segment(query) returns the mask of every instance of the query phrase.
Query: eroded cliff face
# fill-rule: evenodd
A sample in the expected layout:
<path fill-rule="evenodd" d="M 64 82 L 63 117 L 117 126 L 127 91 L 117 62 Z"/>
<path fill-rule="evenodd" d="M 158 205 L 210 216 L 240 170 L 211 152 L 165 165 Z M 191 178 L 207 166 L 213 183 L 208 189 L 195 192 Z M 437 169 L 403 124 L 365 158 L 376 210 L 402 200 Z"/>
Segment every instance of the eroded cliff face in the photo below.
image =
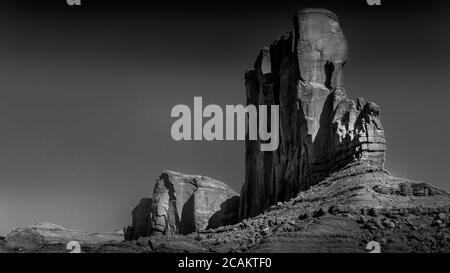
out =
<path fill-rule="evenodd" d="M 245 218 L 255 216 L 279 201 L 286 201 L 319 182 L 331 173 L 344 167 L 351 162 L 358 160 L 367 162 L 373 169 L 383 169 L 386 148 L 383 128 L 380 121 L 380 111 L 377 105 L 360 98 L 355 101 L 348 99 L 343 84 L 343 68 L 347 60 L 348 46 L 336 15 L 329 11 L 321 9 L 305 9 L 295 14 L 293 30 L 260 52 L 253 69 L 246 72 L 245 81 L 247 96 L 247 104 L 260 105 L 280 105 L 280 141 L 279 150 L 272 152 L 260 152 L 259 141 L 246 141 L 246 172 L 245 183 L 241 191 L 240 210 L 240 217 Z"/>
<path fill-rule="evenodd" d="M 173 234 L 186 234 L 207 229 L 236 223 L 238 219 L 239 195 L 233 191 L 230 187 L 223 183 L 214 179 L 204 176 L 188 175 L 170 171 L 166 171 L 160 177 L 155 186 L 151 210 L 152 233 Z"/>

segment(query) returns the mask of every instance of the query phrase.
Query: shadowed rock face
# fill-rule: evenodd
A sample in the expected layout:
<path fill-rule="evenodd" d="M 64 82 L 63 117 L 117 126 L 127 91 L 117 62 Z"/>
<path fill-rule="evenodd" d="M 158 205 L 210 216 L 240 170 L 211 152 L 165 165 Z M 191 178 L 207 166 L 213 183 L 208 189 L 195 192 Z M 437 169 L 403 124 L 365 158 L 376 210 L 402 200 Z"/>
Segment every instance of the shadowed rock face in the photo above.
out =
<path fill-rule="evenodd" d="M 225 184 L 221 182 L 208 177 L 202 176 L 188 175 L 169 171 L 165 171 L 160 177 L 155 186 L 151 210 L 152 220 L 152 228 L 154 233 L 173 234 L 187 234 L 195 231 L 199 231 L 224 225 L 234 224 L 238 219 L 239 195 Z"/>
<path fill-rule="evenodd" d="M 385 142 L 384 133 L 380 120 L 380 111 L 378 106 L 361 98 L 355 101 L 348 99 L 343 86 L 343 67 L 347 60 L 347 44 L 336 15 L 329 11 L 321 9 L 308 9 L 298 12 L 294 17 L 294 26 L 292 31 L 283 36 L 269 47 L 262 50 L 256 61 L 253 69 L 246 72 L 245 81 L 247 96 L 247 104 L 262 105 L 280 105 L 280 141 L 279 150 L 272 152 L 260 152 L 260 141 L 246 141 L 246 179 L 241 192 L 240 217 L 245 218 L 255 216 L 279 201 L 285 201 L 297 195 L 301 190 L 305 190 L 321 181 L 331 173 L 344 167 L 349 163 L 356 160 L 368 161 L 374 168 L 382 170 L 385 156 Z"/>
<path fill-rule="evenodd" d="M 145 237 L 151 235 L 152 230 L 151 225 L 151 212 L 152 198 L 143 198 L 137 206 L 133 209 L 132 214 L 132 226 L 127 227 L 125 231 L 125 240 L 136 240 L 140 237 Z"/>

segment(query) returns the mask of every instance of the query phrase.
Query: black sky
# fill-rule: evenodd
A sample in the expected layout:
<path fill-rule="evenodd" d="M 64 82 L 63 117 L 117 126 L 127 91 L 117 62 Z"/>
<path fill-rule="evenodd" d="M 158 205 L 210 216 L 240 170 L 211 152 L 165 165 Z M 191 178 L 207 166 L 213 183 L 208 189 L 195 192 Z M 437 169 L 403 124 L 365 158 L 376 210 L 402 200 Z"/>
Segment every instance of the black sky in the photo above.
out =
<path fill-rule="evenodd" d="M 181 2 L 167 1 L 158 5 L 145 1 L 104 1 L 84 0 L 81 7 L 68 7 L 64 0 L 48 1 L 2 1 L 0 5 L 0 233 L 39 221 L 47 221 L 68 227 L 92 231 L 109 231 L 129 224 L 131 210 L 141 197 L 151 196 L 155 179 L 165 169 L 210 176 L 227 183 L 238 192 L 244 180 L 244 144 L 240 142 L 174 142 L 170 135 L 170 109 L 177 104 L 192 105 L 194 96 L 202 96 L 205 104 L 243 104 L 245 100 L 243 81 L 245 69 L 251 67 L 260 49 L 292 29 L 292 15 L 299 9 L 309 7 L 327 8 L 337 13 L 350 47 L 349 61 L 345 69 L 345 86 L 352 99 L 361 96 L 380 105 L 388 144 L 387 167 L 393 175 L 428 182 L 450 191 L 450 186 L 446 173 L 450 151 L 447 141 L 450 130 L 448 125 L 449 103 L 450 20 L 446 1 L 383 1 L 380 7 L 368 7 L 365 0 L 268 2 L 261 1 L 235 2 Z"/>

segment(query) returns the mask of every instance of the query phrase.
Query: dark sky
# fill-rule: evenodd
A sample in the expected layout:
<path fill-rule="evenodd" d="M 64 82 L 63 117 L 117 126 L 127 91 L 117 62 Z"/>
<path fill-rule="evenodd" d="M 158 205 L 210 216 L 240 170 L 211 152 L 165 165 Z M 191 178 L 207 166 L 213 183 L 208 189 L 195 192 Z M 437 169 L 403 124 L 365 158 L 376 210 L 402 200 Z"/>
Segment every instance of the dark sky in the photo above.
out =
<path fill-rule="evenodd" d="M 63 226 L 90 231 L 110 231 L 128 225 L 131 220 L 130 212 L 140 198 L 151 196 L 155 180 L 162 171 L 167 169 L 193 174 L 203 174 L 223 181 L 239 192 L 244 180 L 244 142 L 174 142 L 170 134 L 170 109 L 177 104 L 193 105 L 193 96 L 202 96 L 205 104 L 245 104 L 244 71 L 252 66 L 259 50 L 292 29 L 292 16 L 296 10 L 308 7 L 328 8 L 337 13 L 350 47 L 349 61 L 345 71 L 347 92 L 353 98 L 361 96 L 380 105 L 388 143 L 387 168 L 393 175 L 428 182 L 450 191 L 450 184 L 447 173 L 450 151 L 448 144 L 450 107 L 449 102 L 450 21 L 446 1 L 383 1 L 380 7 L 369 7 L 364 0 L 270 2 L 258 1 L 209 3 L 165 1 L 165 5 L 151 5 L 149 1 L 104 1 L 84 0 L 81 7 L 68 7 L 64 0 L 48 1 L 1 1 L 0 8 L 0 233 L 39 221 L 49 221 Z"/>

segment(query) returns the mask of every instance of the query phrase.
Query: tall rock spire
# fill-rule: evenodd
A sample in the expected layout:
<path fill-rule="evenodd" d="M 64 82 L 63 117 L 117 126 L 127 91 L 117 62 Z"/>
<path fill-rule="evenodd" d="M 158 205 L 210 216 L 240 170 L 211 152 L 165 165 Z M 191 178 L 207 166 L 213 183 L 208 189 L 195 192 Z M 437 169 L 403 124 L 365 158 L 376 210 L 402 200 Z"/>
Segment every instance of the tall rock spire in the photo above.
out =
<path fill-rule="evenodd" d="M 380 122 L 378 106 L 361 98 L 356 101 L 348 100 L 343 84 L 343 68 L 347 60 L 348 46 L 336 15 L 328 10 L 320 9 L 306 9 L 298 12 L 294 17 L 294 29 L 260 52 L 253 69 L 246 72 L 245 81 L 247 96 L 247 104 L 259 105 L 264 104 L 268 105 L 275 104 L 280 106 L 280 141 L 279 150 L 272 152 L 260 152 L 259 141 L 246 141 L 246 154 L 245 183 L 241 191 L 240 210 L 240 217 L 245 218 L 257 215 L 275 203 L 287 200 L 327 177 L 331 173 L 337 171 L 355 162 L 365 166 L 365 169 L 383 169 L 385 148 L 384 132 Z"/>

